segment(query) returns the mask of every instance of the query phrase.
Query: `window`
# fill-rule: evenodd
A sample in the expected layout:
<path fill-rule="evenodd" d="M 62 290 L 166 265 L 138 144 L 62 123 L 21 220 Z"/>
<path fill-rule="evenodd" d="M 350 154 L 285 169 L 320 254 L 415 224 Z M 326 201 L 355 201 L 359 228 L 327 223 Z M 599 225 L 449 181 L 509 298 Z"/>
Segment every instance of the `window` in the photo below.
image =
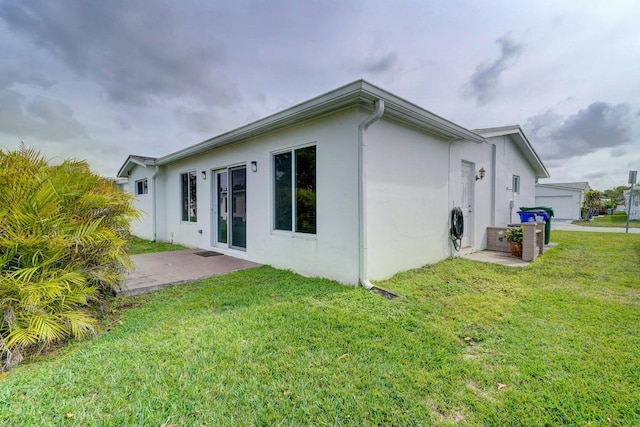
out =
<path fill-rule="evenodd" d="M 147 179 L 143 179 L 135 182 L 136 188 L 136 195 L 148 194 L 148 183 Z"/>
<path fill-rule="evenodd" d="M 316 146 L 311 146 L 274 155 L 274 228 L 278 230 L 293 231 L 301 233 L 316 234 Z"/>
<path fill-rule="evenodd" d="M 516 175 L 513 175 L 512 186 L 512 191 L 517 194 L 520 194 L 520 177 Z"/>
<path fill-rule="evenodd" d="M 181 174 L 182 210 L 182 221 L 195 222 L 197 221 L 197 176 L 196 171 L 191 171 L 187 173 Z"/>

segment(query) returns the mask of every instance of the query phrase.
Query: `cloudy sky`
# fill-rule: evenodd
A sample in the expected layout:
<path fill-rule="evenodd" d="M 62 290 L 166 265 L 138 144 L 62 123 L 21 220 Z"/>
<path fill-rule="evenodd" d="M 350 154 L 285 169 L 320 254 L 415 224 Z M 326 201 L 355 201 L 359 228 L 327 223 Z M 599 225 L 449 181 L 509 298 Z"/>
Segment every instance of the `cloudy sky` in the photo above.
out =
<path fill-rule="evenodd" d="M 85 158 L 96 172 L 113 177 L 129 154 L 162 156 L 361 78 L 470 129 L 520 124 L 552 175 L 551 181 L 587 181 L 600 190 L 626 183 L 628 170 L 640 168 L 640 4 L 637 0 L 581 1 L 474 1 L 442 0 L 402 1 L 352 0 L 330 1 L 296 0 L 172 1 L 0 0 L 0 149 L 15 149 L 21 141 L 41 150 L 48 158 Z"/>

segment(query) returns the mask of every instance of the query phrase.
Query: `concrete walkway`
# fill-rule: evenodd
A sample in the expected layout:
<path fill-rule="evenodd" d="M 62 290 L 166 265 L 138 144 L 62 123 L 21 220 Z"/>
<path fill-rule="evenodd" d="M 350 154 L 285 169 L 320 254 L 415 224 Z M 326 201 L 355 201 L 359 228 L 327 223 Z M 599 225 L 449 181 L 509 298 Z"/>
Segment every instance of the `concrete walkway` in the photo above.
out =
<path fill-rule="evenodd" d="M 260 264 L 200 249 L 191 249 L 187 250 L 137 255 L 130 256 L 135 266 L 135 270 L 126 276 L 126 282 L 121 289 L 117 290 L 117 294 L 127 296 L 136 295 L 167 287 L 174 284 L 183 283 L 240 270 L 256 267 Z"/>
<path fill-rule="evenodd" d="M 476 261 L 491 263 L 514 267 L 522 267 L 531 265 L 531 262 L 524 261 L 520 258 L 511 255 L 510 253 L 504 252 L 485 250 L 480 251 L 467 254 L 462 256 L 464 258 Z M 547 245 L 545 245 L 543 254 L 557 246 L 556 243 L 551 242 Z"/>
<path fill-rule="evenodd" d="M 523 259 L 511 255 L 511 253 L 486 250 L 479 251 L 464 255 L 462 257 L 470 260 L 489 263 L 513 267 L 524 267 L 529 265 L 531 263 L 521 260 Z"/>
<path fill-rule="evenodd" d="M 575 231 L 596 232 L 619 233 L 625 233 L 625 227 L 599 227 L 583 226 L 572 224 L 570 220 L 558 220 L 552 219 L 551 226 L 552 230 L 567 231 Z M 640 234 L 640 228 L 633 228 L 629 227 L 629 234 Z M 551 233 L 551 237 L 553 237 L 553 233 Z"/>

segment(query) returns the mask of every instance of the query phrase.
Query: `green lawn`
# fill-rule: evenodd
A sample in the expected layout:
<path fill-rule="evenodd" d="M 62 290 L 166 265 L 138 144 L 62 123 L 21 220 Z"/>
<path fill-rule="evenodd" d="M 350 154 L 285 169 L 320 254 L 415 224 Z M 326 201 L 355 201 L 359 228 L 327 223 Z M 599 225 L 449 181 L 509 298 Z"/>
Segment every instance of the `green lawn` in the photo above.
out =
<path fill-rule="evenodd" d="M 571 223 L 578 225 L 584 226 L 601 227 L 620 227 L 625 228 L 627 215 L 623 212 L 616 212 L 611 215 L 606 215 L 594 217 L 591 221 L 574 221 Z M 631 228 L 640 228 L 640 220 L 631 220 L 629 226 Z"/>
<path fill-rule="evenodd" d="M 577 425 L 640 426 L 640 235 L 554 231 L 553 240 L 561 244 L 525 268 L 510 268 L 457 259 L 401 274 L 381 285 L 406 297 L 389 301 L 367 291 L 264 267 L 217 277 L 139 297 L 117 299 L 112 317 L 104 321 L 111 329 L 90 341 L 74 343 L 55 355 L 20 366 L 0 381 L 0 426 L 125 426 L 351 425 L 356 426 L 481 425 L 492 426 Z"/>
<path fill-rule="evenodd" d="M 164 242 L 160 242 L 150 241 L 133 236 L 132 237 L 131 247 L 129 253 L 133 255 L 151 253 L 163 252 L 187 249 L 187 248 L 181 245 Z"/>

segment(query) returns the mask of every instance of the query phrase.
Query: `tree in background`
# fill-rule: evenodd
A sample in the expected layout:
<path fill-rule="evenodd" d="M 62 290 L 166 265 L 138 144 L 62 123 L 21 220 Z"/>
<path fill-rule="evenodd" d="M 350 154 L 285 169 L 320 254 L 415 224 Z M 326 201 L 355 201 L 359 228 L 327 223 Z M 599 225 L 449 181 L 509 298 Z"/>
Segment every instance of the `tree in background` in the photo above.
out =
<path fill-rule="evenodd" d="M 583 204 L 582 213 L 583 219 L 589 219 L 593 216 L 598 213 L 601 208 L 603 208 L 603 193 L 598 190 L 589 190 L 584 193 L 584 200 Z"/>
<path fill-rule="evenodd" d="M 624 203 L 623 191 L 630 189 L 630 185 L 624 185 L 622 186 L 618 186 L 611 189 L 605 190 L 604 197 L 609 199 L 617 205 Z"/>
<path fill-rule="evenodd" d="M 48 165 L 39 152 L 22 146 L 18 151 L 0 151 L 0 369 L 8 369 L 20 362 L 26 352 L 38 352 L 55 342 L 72 337 L 80 338 L 92 333 L 95 321 L 86 308 L 89 302 L 106 298 L 123 278 L 123 273 L 132 265 L 127 253 L 130 220 L 138 216 L 132 205 L 132 196 L 117 189 L 111 181 L 91 172 L 86 162 L 68 159 L 57 166 Z"/>

